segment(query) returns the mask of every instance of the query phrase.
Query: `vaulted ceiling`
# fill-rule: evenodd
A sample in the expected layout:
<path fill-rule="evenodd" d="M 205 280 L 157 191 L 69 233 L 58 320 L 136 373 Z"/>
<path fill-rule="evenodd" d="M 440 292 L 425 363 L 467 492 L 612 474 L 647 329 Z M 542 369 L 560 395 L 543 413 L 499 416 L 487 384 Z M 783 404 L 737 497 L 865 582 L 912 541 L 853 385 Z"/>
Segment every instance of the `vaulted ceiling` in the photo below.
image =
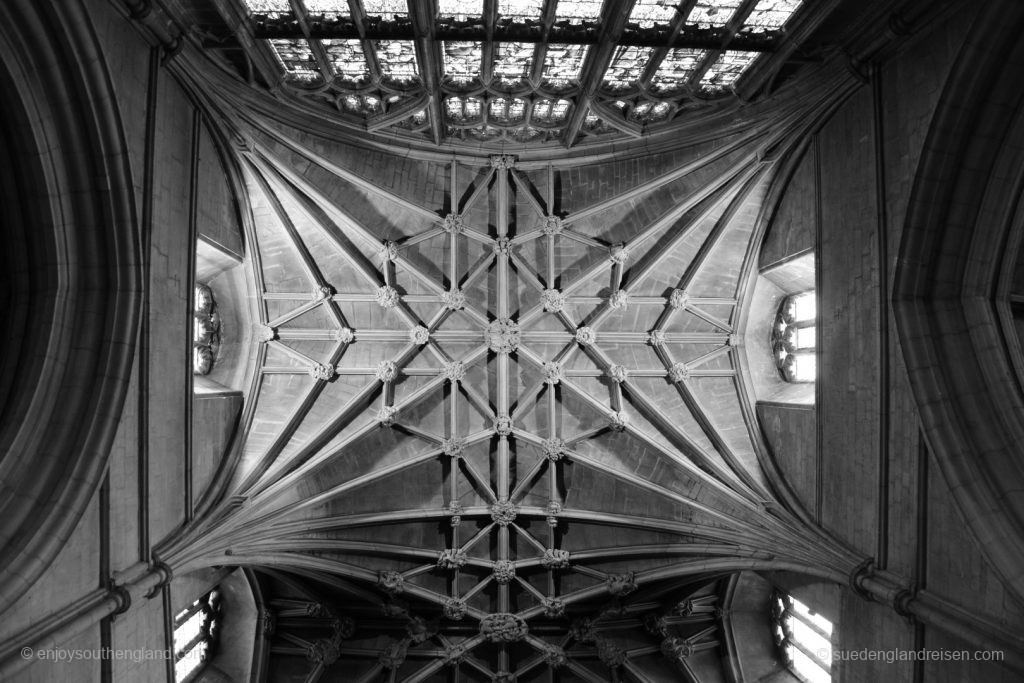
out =
<path fill-rule="evenodd" d="M 570 679 L 601 681 L 623 669 L 640 678 L 721 665 L 720 641 L 706 613 L 694 621 L 677 606 L 693 597 L 722 595 L 721 575 L 748 567 L 811 567 L 822 576 L 845 577 L 857 559 L 787 513 L 766 479 L 760 433 L 739 372 L 743 345 L 741 304 L 756 266 L 761 209 L 775 173 L 765 154 L 792 145 L 814 105 L 788 100 L 734 134 L 711 134 L 661 153 L 605 160 L 522 160 L 515 154 L 405 160 L 253 115 L 224 113 L 236 144 L 258 348 L 243 423 L 223 496 L 161 554 L 178 571 L 225 563 L 261 568 L 270 602 L 286 626 L 276 637 L 271 667 L 302 663 L 311 680 L 334 671 L 358 672 L 359 680 L 426 680 L 447 667 L 463 680 L 534 680 L 561 668 Z M 303 608 L 316 613 L 316 623 L 293 622 Z M 668 625 L 643 629 L 641 619 L 670 618 Z"/>

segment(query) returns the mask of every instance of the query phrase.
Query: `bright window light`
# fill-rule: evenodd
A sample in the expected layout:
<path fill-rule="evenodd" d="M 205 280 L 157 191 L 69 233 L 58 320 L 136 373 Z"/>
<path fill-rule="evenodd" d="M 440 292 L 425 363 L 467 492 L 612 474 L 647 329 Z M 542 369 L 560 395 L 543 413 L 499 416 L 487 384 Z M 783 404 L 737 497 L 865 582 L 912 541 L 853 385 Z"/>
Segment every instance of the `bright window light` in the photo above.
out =
<path fill-rule="evenodd" d="M 773 622 L 773 633 L 791 671 L 804 683 L 831 683 L 832 649 L 831 635 L 833 630 L 831 622 L 820 615 L 815 614 L 804 604 L 785 594 L 775 593 L 772 606 Z"/>
<path fill-rule="evenodd" d="M 800 354 L 794 356 L 794 372 L 795 380 L 801 382 L 813 382 L 816 378 L 816 357 L 812 354 Z"/>
<path fill-rule="evenodd" d="M 812 326 L 806 327 L 796 328 L 795 346 L 799 349 L 805 349 L 814 348 L 816 344 L 816 327 Z"/>
<path fill-rule="evenodd" d="M 827 635 L 831 636 L 833 630 L 833 626 L 831 622 L 818 614 L 813 614 L 805 604 L 794 598 L 791 598 L 793 610 L 807 621 L 811 622 Z"/>
<path fill-rule="evenodd" d="M 795 310 L 795 321 L 800 322 L 814 320 L 816 316 L 816 296 L 813 291 L 806 293 L 794 298 Z"/>

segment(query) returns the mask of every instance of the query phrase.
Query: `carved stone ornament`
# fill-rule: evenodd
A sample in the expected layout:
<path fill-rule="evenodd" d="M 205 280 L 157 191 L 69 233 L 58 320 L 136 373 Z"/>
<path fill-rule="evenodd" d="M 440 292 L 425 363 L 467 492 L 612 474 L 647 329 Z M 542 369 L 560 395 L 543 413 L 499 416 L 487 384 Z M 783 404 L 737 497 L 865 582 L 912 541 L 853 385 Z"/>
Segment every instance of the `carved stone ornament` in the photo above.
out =
<path fill-rule="evenodd" d="M 458 289 L 454 289 L 444 292 L 441 296 L 441 300 L 445 307 L 451 310 L 460 310 L 466 306 L 466 297 L 463 291 Z"/>
<path fill-rule="evenodd" d="M 427 621 L 421 617 L 410 617 L 406 624 L 406 632 L 413 643 L 419 644 L 425 642 L 437 634 L 438 630 L 437 624 Z"/>
<path fill-rule="evenodd" d="M 563 601 L 557 598 L 545 598 L 542 603 L 545 617 L 552 619 L 560 618 L 565 615 L 565 605 Z"/>
<path fill-rule="evenodd" d="M 512 353 L 517 349 L 520 343 L 520 329 L 518 323 L 506 318 L 493 320 L 484 331 L 485 342 L 494 353 Z"/>
<path fill-rule="evenodd" d="M 404 641 L 392 641 L 382 652 L 379 658 L 380 663 L 386 670 L 396 670 L 400 668 L 406 659 L 408 644 Z"/>
<path fill-rule="evenodd" d="M 461 645 L 450 645 L 445 648 L 443 656 L 445 663 L 451 666 L 457 665 L 463 660 L 467 653 L 467 651 L 465 647 Z"/>
<path fill-rule="evenodd" d="M 609 368 L 608 375 L 614 382 L 619 383 L 626 381 L 629 373 L 627 367 L 620 365 L 613 365 Z"/>
<path fill-rule="evenodd" d="M 684 308 L 688 305 L 688 296 L 686 292 L 675 288 L 670 294 L 669 299 L 669 305 L 672 309 L 677 310 Z"/>
<path fill-rule="evenodd" d="M 457 438 L 447 438 L 442 441 L 442 450 L 444 454 L 454 459 L 461 458 L 464 454 L 464 440 Z"/>
<path fill-rule="evenodd" d="M 602 639 L 597 642 L 597 650 L 599 659 L 608 667 L 613 669 L 620 667 L 626 662 L 627 654 L 625 650 L 615 645 L 612 641 L 606 639 Z"/>
<path fill-rule="evenodd" d="M 586 643 L 593 642 L 596 638 L 596 633 L 594 629 L 594 625 L 592 620 L 584 617 L 575 620 L 571 623 L 569 634 L 576 640 L 582 643 Z"/>
<path fill-rule="evenodd" d="M 388 618 L 399 619 L 403 620 L 409 618 L 409 605 L 403 601 L 393 598 L 380 606 L 383 615 Z"/>
<path fill-rule="evenodd" d="M 576 342 L 583 346 L 588 346 L 594 344 L 596 341 L 596 334 L 592 328 L 586 326 L 582 326 L 577 329 L 575 333 L 575 338 Z"/>
<path fill-rule="evenodd" d="M 516 162 L 516 158 L 511 155 L 490 155 L 490 164 L 492 168 L 503 170 L 511 169 L 515 168 Z"/>
<path fill-rule="evenodd" d="M 492 569 L 492 575 L 494 579 L 498 584 L 505 585 L 511 582 L 515 577 L 515 565 L 512 561 L 504 560 L 493 562 Z"/>
<path fill-rule="evenodd" d="M 330 616 L 330 611 L 324 604 L 317 602 L 307 603 L 305 611 L 307 616 L 313 618 L 325 618 Z"/>
<path fill-rule="evenodd" d="M 545 663 L 552 668 L 559 668 L 563 666 L 567 663 L 567 658 L 564 650 L 558 646 L 548 645 L 544 650 L 543 655 Z"/>
<path fill-rule="evenodd" d="M 630 594 L 637 590 L 637 585 L 634 572 L 630 572 L 626 574 L 610 575 L 606 580 L 606 588 L 610 595 L 623 597 Z"/>
<path fill-rule="evenodd" d="M 466 228 L 464 218 L 461 214 L 453 213 L 448 213 L 443 220 L 442 227 L 445 232 L 452 234 L 460 234 L 464 232 Z"/>
<path fill-rule="evenodd" d="M 493 250 L 496 255 L 503 256 L 509 256 L 511 249 L 511 241 L 506 237 L 500 237 L 495 240 L 493 247 Z"/>
<path fill-rule="evenodd" d="M 394 571 L 385 571 L 378 574 L 378 584 L 381 589 L 390 595 L 401 594 L 404 590 L 404 578 L 401 573 Z"/>
<path fill-rule="evenodd" d="M 334 288 L 326 284 L 318 287 L 312 292 L 312 298 L 316 301 L 324 301 L 332 297 L 334 293 Z"/>
<path fill-rule="evenodd" d="M 562 511 L 562 505 L 557 501 L 552 500 L 546 506 L 545 511 L 547 516 L 546 521 L 549 527 L 553 528 L 557 527 L 559 523 L 558 516 Z"/>
<path fill-rule="evenodd" d="M 415 326 L 409 329 L 409 338 L 410 342 L 416 345 L 423 345 L 427 343 L 431 337 L 428 329 L 422 326 Z"/>
<path fill-rule="evenodd" d="M 321 663 L 328 667 L 336 662 L 340 655 L 340 651 L 337 645 L 330 640 L 324 639 L 318 639 L 309 645 L 306 651 L 306 657 L 308 661 L 315 663 Z"/>
<path fill-rule="evenodd" d="M 468 612 L 468 608 L 465 602 L 459 599 L 449 598 L 444 601 L 443 610 L 444 616 L 451 620 L 458 621 L 463 619 Z"/>
<path fill-rule="evenodd" d="M 502 527 L 506 526 L 515 520 L 518 511 L 516 505 L 507 499 L 501 499 L 490 506 L 490 514 L 492 521 Z"/>
<path fill-rule="evenodd" d="M 553 215 L 548 216 L 545 216 L 541 228 L 542 233 L 546 235 L 556 235 L 562 232 L 564 225 L 563 218 Z"/>
<path fill-rule="evenodd" d="M 541 559 L 541 565 L 548 569 L 563 569 L 570 566 L 570 555 L 569 551 L 561 549 L 552 549 L 548 548 L 544 553 Z"/>
<path fill-rule="evenodd" d="M 506 415 L 498 415 L 494 422 L 494 432 L 500 436 L 508 436 L 512 433 L 513 425 L 511 418 Z"/>
<path fill-rule="evenodd" d="M 566 452 L 565 440 L 557 437 L 546 439 L 542 442 L 542 449 L 545 456 L 552 462 L 556 462 L 562 459 Z"/>
<path fill-rule="evenodd" d="M 265 343 L 272 341 L 276 338 L 276 330 L 268 325 L 258 325 L 256 328 L 256 337 L 258 342 Z"/>
<path fill-rule="evenodd" d="M 381 250 L 381 255 L 385 261 L 395 261 L 398 256 L 398 244 L 392 241 L 384 241 Z"/>
<path fill-rule="evenodd" d="M 491 683 L 516 683 L 517 679 L 515 675 L 507 672 L 499 672 L 492 675 L 491 679 Z"/>
<path fill-rule="evenodd" d="M 738 347 L 741 342 L 741 335 L 734 333 L 728 335 L 726 340 L 726 344 L 731 347 Z"/>
<path fill-rule="evenodd" d="M 624 244 L 618 244 L 610 247 L 609 252 L 609 260 L 614 264 L 622 265 L 628 260 L 629 252 Z"/>
<path fill-rule="evenodd" d="M 542 367 L 545 382 L 552 385 L 558 384 L 563 379 L 563 368 L 561 364 L 557 362 L 552 361 L 550 362 L 545 362 Z"/>
<path fill-rule="evenodd" d="M 544 310 L 549 312 L 556 313 L 564 309 L 566 302 L 566 295 L 556 289 L 544 289 L 541 294 L 541 300 Z"/>
<path fill-rule="evenodd" d="M 389 360 L 379 361 L 375 370 L 375 377 L 382 382 L 392 382 L 398 377 L 398 369 L 395 363 Z"/>
<path fill-rule="evenodd" d="M 612 414 L 610 421 L 610 426 L 613 431 L 624 431 L 628 428 L 629 422 L 629 417 L 624 411 L 619 411 Z"/>
<path fill-rule="evenodd" d="M 375 296 L 376 302 L 382 307 L 387 309 L 395 307 L 399 303 L 400 297 L 396 289 L 387 285 L 383 285 L 377 289 Z"/>
<path fill-rule="evenodd" d="M 480 633 L 490 642 L 517 642 L 525 639 L 528 633 L 527 623 L 521 618 L 514 614 L 508 613 L 492 613 L 483 617 L 480 622 Z"/>
<path fill-rule="evenodd" d="M 679 383 L 690 378 L 690 369 L 683 363 L 675 363 L 670 369 L 668 374 L 671 381 L 675 383 Z"/>
<path fill-rule="evenodd" d="M 645 629 L 652 635 L 664 637 L 668 634 L 669 625 L 667 619 L 662 615 L 652 613 L 645 615 L 643 621 Z"/>
<path fill-rule="evenodd" d="M 664 656 L 670 660 L 679 661 L 687 658 L 693 654 L 694 650 L 693 646 L 689 641 L 675 637 L 667 637 L 661 643 L 661 650 Z"/>
<path fill-rule="evenodd" d="M 351 343 L 355 337 L 354 331 L 352 329 L 345 327 L 340 327 L 335 333 L 335 339 L 342 343 Z"/>
<path fill-rule="evenodd" d="M 452 570 L 461 568 L 467 564 L 468 558 L 465 552 L 459 549 L 445 549 L 440 552 L 437 562 L 437 566 L 442 569 Z"/>
<path fill-rule="evenodd" d="M 465 367 L 463 362 L 459 361 L 455 361 L 453 362 L 445 362 L 443 369 L 443 374 L 448 381 L 453 382 L 462 381 L 465 376 Z"/>
<path fill-rule="evenodd" d="M 612 293 L 609 298 L 609 306 L 613 309 L 619 310 L 627 308 L 629 301 L 629 294 L 624 290 L 619 289 Z"/>
<path fill-rule="evenodd" d="M 326 381 L 331 380 L 336 374 L 334 366 L 330 364 L 323 364 L 317 363 L 309 368 L 308 373 L 312 379 Z"/>
<path fill-rule="evenodd" d="M 276 620 L 273 612 L 265 608 L 260 608 L 259 616 L 260 620 L 260 631 L 264 638 L 270 639 L 273 635 L 276 629 Z"/>
<path fill-rule="evenodd" d="M 398 409 L 393 406 L 383 406 L 378 412 L 377 420 L 380 425 L 384 427 L 391 427 L 397 419 Z"/>
<path fill-rule="evenodd" d="M 355 634 L 356 626 L 354 620 L 348 617 L 339 617 L 332 620 L 331 625 L 334 639 L 339 642 L 350 638 Z"/>
<path fill-rule="evenodd" d="M 654 330 L 649 333 L 648 342 L 651 346 L 657 347 L 662 346 L 666 343 L 666 335 L 664 331 L 658 330 Z"/>
<path fill-rule="evenodd" d="M 450 516 L 450 523 L 452 527 L 456 527 L 460 525 L 464 508 L 460 502 L 453 500 L 448 505 L 447 511 Z"/>

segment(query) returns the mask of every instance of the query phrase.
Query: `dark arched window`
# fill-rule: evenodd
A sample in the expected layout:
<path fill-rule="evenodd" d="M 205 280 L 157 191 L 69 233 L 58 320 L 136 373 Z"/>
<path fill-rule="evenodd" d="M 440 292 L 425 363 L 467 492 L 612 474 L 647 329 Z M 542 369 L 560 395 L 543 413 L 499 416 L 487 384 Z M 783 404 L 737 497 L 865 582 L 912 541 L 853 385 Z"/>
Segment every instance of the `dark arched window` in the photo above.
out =
<path fill-rule="evenodd" d="M 831 679 L 833 623 L 814 612 L 802 602 L 786 594 L 776 591 L 772 598 L 773 636 L 787 666 L 794 675 L 805 683 L 830 683 Z"/>
<path fill-rule="evenodd" d="M 188 683 L 194 680 L 215 652 L 220 626 L 220 591 L 214 589 L 175 616 L 174 623 L 175 683 Z"/>
<path fill-rule="evenodd" d="M 772 345 L 775 361 L 781 375 L 787 382 L 813 382 L 816 378 L 816 299 L 814 290 L 786 297 L 779 307 L 772 330 Z"/>

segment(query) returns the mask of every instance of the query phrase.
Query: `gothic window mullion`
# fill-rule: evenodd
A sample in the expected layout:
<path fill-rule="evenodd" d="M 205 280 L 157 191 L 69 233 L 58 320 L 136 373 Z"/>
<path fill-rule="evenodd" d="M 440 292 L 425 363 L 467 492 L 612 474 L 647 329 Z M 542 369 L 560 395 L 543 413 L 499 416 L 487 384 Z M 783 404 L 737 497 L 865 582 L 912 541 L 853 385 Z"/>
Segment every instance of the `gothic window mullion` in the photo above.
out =
<path fill-rule="evenodd" d="M 699 91 L 701 81 L 711 67 L 724 53 L 729 44 L 737 34 L 745 21 L 760 0 L 745 0 L 735 12 L 733 16 L 726 25 L 726 33 L 718 49 L 709 50 L 700 64 L 689 78 L 689 86 L 695 91 Z"/>

